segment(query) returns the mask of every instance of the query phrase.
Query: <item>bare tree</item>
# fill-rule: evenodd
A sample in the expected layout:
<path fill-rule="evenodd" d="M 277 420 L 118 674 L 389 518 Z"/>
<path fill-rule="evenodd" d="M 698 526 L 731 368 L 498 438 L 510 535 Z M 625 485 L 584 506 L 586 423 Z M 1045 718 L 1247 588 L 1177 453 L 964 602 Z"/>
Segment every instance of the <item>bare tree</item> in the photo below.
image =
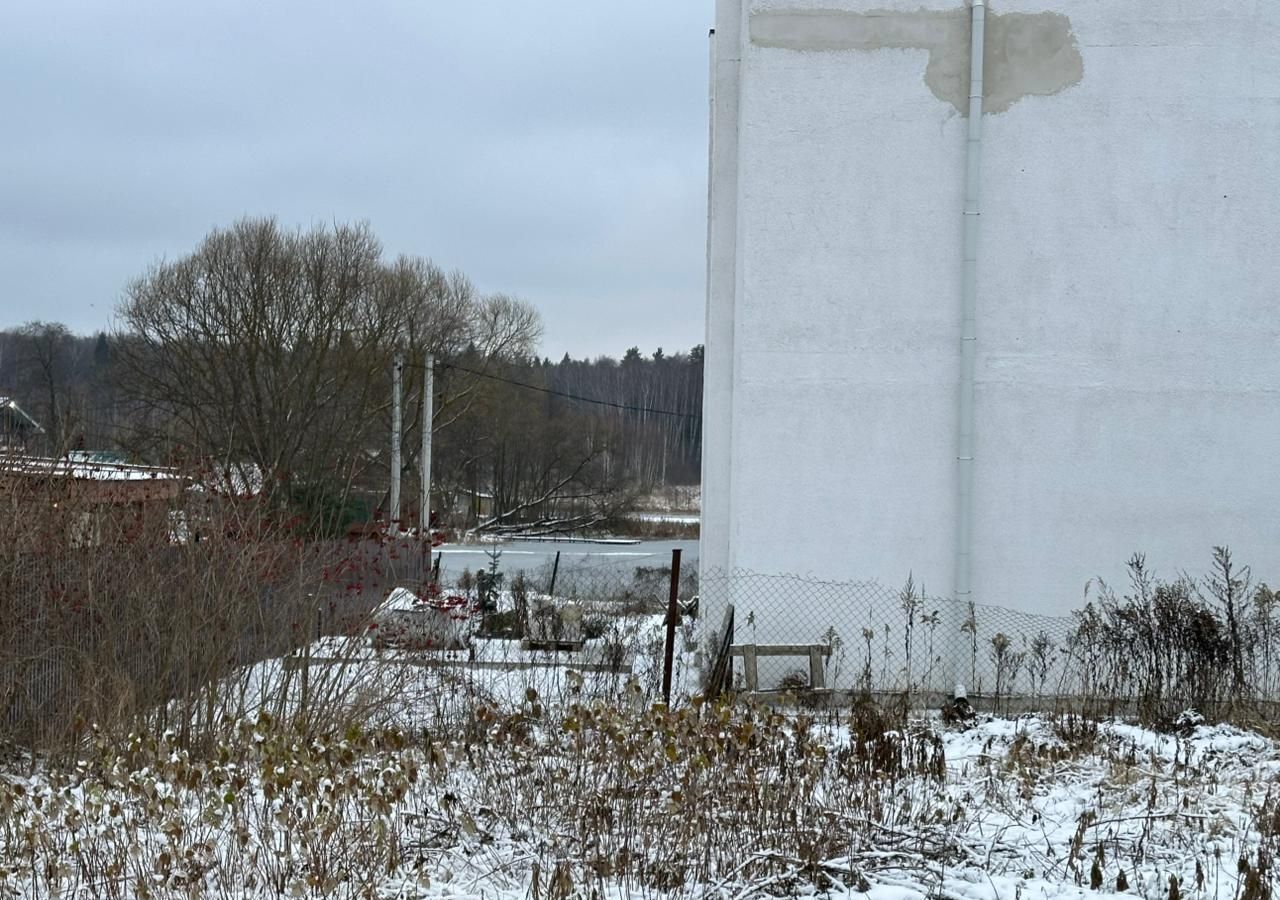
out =
<path fill-rule="evenodd" d="M 120 311 L 124 330 L 117 341 L 116 359 L 127 394 L 153 408 L 136 415 L 135 448 L 152 456 L 179 452 L 204 460 L 222 472 L 242 467 L 283 505 L 322 517 L 316 524 L 336 525 L 357 485 L 385 484 L 385 446 L 390 392 L 388 378 L 393 353 L 402 349 L 417 363 L 428 349 L 444 359 L 473 353 L 483 368 L 495 357 L 530 352 L 541 332 L 533 307 L 503 295 L 482 296 L 462 273 L 446 273 L 427 260 L 406 256 L 384 264 L 378 242 L 365 224 L 287 232 L 272 219 L 247 219 L 211 233 L 191 255 L 172 263 L 160 263 L 131 286 Z M 474 385 L 468 380 L 445 381 L 435 427 L 446 427 L 457 408 L 466 408 Z M 406 424 L 404 464 L 412 468 L 422 423 L 411 417 Z M 408 392 L 421 394 L 421 364 L 409 370 Z"/>
<path fill-rule="evenodd" d="M 78 347 L 75 339 L 64 324 L 34 321 L 20 327 L 20 360 L 35 382 L 32 386 L 38 395 L 31 397 L 33 411 L 42 421 L 49 449 L 55 453 L 65 453 L 74 437 L 80 405 L 73 394 L 74 372 Z"/>
<path fill-rule="evenodd" d="M 164 410 L 162 445 L 179 446 L 226 471 L 239 465 L 256 471 L 267 493 L 284 502 L 305 494 L 340 492 L 358 466 L 367 413 L 383 400 L 374 393 L 389 354 L 405 328 L 405 310 L 384 287 L 379 244 L 365 225 L 320 227 L 304 232 L 284 232 L 273 219 L 247 219 L 210 234 L 192 254 L 173 263 L 160 263 L 131 285 L 119 312 L 130 339 L 120 341 L 119 360 L 130 392 Z"/>

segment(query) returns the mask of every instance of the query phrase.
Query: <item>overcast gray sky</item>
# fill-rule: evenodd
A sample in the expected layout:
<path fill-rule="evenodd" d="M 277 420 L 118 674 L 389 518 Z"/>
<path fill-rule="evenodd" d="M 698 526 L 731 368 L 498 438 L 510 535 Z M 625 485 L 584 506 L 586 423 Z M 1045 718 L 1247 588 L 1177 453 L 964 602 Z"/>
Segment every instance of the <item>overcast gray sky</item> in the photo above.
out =
<path fill-rule="evenodd" d="M 274 214 L 285 224 L 367 219 L 390 253 L 415 253 L 469 273 L 485 291 L 508 291 L 535 303 L 545 318 L 544 355 L 619 354 L 628 347 L 683 349 L 702 341 L 705 230 L 707 45 L 713 0 L 553 0 L 547 3 L 488 0 L 352 0 L 346 3 L 213 0 L 4 0 L 0 13 L 0 328 L 35 319 L 58 320 L 83 333 L 109 326 L 122 287 L 154 260 L 188 253 L 208 230 L 244 215 Z"/>

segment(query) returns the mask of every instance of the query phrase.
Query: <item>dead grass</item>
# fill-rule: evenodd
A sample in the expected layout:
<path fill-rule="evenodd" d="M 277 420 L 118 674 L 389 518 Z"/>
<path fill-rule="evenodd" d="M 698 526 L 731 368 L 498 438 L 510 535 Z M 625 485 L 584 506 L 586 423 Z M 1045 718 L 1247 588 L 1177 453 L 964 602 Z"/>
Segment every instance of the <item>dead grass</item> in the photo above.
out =
<path fill-rule="evenodd" d="M 73 752 L 87 736 L 89 722 L 108 734 L 173 732 L 178 746 L 191 747 L 221 735 L 227 723 L 264 709 L 313 731 L 363 719 L 394 688 L 385 674 L 357 666 L 318 672 L 258 665 L 307 645 L 322 627 L 320 600 L 328 575 L 323 548 L 297 538 L 290 524 L 257 501 L 227 501 L 193 490 L 175 499 L 137 504 L 105 500 L 102 491 L 82 492 L 74 481 L 38 479 L 9 485 L 0 494 L 0 741 L 44 752 Z"/>
<path fill-rule="evenodd" d="M 694 884 L 769 882 L 780 891 L 803 884 L 859 884 L 880 865 L 886 844 L 927 849 L 941 859 L 956 852 L 931 789 L 941 771 L 940 747 L 928 733 L 863 735 L 842 718 L 818 723 L 751 707 L 709 707 L 698 702 L 677 713 L 646 705 L 637 690 L 627 705 L 572 704 L 553 718 L 532 690 L 520 712 L 506 716 L 481 705 L 461 730 L 415 735 L 392 728 L 314 734 L 267 716 L 241 723 L 204 755 L 182 750 L 173 733 L 133 735 L 121 746 L 96 732 L 88 758 L 74 766 L 50 768 L 37 783 L 0 782 L 0 886 L 22 892 L 80 891 L 106 897 L 313 892 L 327 896 L 368 896 L 390 878 L 424 884 L 462 847 L 472 869 L 530 877 L 550 896 L 570 896 L 609 884 L 645 891 L 679 891 Z M 832 740 L 832 728 L 848 730 L 848 738 Z"/>

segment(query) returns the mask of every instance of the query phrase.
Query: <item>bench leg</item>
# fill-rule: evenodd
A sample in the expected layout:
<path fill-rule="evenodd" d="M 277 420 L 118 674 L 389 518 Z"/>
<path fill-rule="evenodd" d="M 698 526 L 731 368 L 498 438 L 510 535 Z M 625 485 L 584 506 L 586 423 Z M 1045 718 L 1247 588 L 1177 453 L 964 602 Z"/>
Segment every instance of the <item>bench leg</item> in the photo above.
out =
<path fill-rule="evenodd" d="M 758 691 L 758 676 L 756 650 L 755 645 L 745 645 L 743 651 L 744 677 L 746 688 L 749 692 L 753 692 Z"/>
<path fill-rule="evenodd" d="M 822 648 L 817 646 L 809 648 L 810 685 L 812 689 L 818 690 L 825 689 L 825 673 L 823 662 Z"/>

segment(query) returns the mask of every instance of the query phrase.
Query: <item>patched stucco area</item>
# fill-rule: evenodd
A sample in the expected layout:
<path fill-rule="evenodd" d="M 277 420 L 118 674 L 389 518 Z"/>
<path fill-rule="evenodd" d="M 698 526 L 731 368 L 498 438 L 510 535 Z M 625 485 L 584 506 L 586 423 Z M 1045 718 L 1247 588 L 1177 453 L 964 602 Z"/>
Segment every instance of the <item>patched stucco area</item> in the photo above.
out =
<path fill-rule="evenodd" d="M 862 13 L 832 10 L 759 11 L 750 17 L 750 40 L 754 46 L 799 51 L 873 51 L 885 49 L 920 49 L 930 53 L 923 80 L 935 96 L 951 105 L 964 116 L 968 111 L 970 21 L 967 7 L 944 11 L 870 11 Z M 1054 95 L 1083 80 L 1083 62 L 1068 16 L 1057 13 L 987 13 L 984 70 L 984 112 L 999 114 L 1027 95 Z"/>

